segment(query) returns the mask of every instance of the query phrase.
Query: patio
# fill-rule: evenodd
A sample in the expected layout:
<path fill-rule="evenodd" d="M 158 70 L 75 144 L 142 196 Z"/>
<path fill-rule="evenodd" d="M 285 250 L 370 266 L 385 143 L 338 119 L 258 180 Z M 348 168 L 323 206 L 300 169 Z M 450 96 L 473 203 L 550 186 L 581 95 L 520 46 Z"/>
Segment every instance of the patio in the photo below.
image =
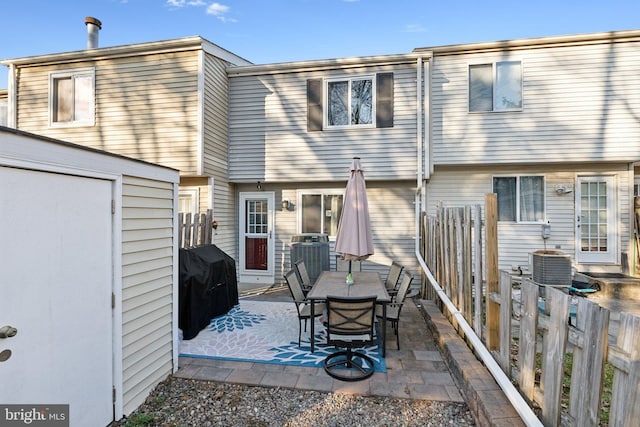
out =
<path fill-rule="evenodd" d="M 387 372 L 377 372 L 367 380 L 349 383 L 332 379 L 320 368 L 303 367 L 199 358 L 181 357 L 179 363 L 179 369 L 175 376 L 179 377 L 249 385 L 290 388 L 326 392 L 337 392 L 369 396 L 381 396 L 441 401 L 464 402 L 462 395 L 443 359 L 436 343 L 414 299 L 408 298 L 401 314 L 400 335 L 400 344 L 401 350 L 397 350 L 392 328 L 387 324 L 387 333 L 386 360 Z M 262 289 L 239 283 L 240 299 L 259 301 L 292 301 L 288 289 L 284 286 Z"/>

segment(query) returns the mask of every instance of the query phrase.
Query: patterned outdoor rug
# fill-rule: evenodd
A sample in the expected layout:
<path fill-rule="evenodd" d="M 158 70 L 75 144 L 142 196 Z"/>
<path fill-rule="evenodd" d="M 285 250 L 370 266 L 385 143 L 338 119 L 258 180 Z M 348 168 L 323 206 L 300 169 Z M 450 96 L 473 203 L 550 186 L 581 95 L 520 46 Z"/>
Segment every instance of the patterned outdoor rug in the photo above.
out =
<path fill-rule="evenodd" d="M 310 353 L 310 323 L 305 333 L 303 322 L 300 348 L 298 344 L 298 322 L 296 309 L 292 302 L 242 301 L 225 315 L 212 319 L 210 325 L 191 340 L 182 341 L 180 345 L 180 356 L 218 359 L 322 368 L 323 359 L 329 354 L 338 350 L 334 347 L 327 346 L 324 326 L 316 318 L 315 331 L 315 353 Z M 378 344 L 361 349 L 374 360 L 376 372 L 386 372 L 385 360 L 381 357 Z"/>

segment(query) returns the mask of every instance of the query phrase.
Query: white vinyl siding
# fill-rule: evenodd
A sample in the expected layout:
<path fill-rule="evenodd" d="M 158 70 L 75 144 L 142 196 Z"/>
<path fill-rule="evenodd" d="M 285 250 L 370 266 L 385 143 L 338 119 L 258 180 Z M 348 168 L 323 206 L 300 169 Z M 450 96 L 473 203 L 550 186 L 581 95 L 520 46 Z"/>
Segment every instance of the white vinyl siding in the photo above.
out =
<path fill-rule="evenodd" d="M 416 63 L 355 68 L 346 70 L 306 71 L 291 73 L 239 76 L 230 75 L 229 150 L 230 180 L 237 182 L 332 181 L 346 179 L 351 158 L 356 155 L 361 157 L 367 180 L 416 179 Z M 390 72 L 394 75 L 393 128 L 348 128 L 339 130 L 307 132 L 307 80 L 342 78 L 346 75 L 359 76 Z"/>
<path fill-rule="evenodd" d="M 516 169 L 490 167 L 438 168 L 430 180 L 427 191 L 428 214 L 433 216 L 437 201 L 442 201 L 445 207 L 457 207 L 481 204 L 484 219 L 485 194 L 492 192 L 492 179 L 496 174 L 507 175 L 512 174 L 545 175 L 546 218 L 551 226 L 550 238 L 544 241 L 541 236 L 541 224 L 506 222 L 498 222 L 499 260 L 499 268 L 510 271 L 512 266 L 528 265 L 530 252 L 541 249 L 558 249 L 572 256 L 575 263 L 575 212 L 574 193 L 558 194 L 555 190 L 559 184 L 574 190 L 576 176 L 580 173 L 618 175 L 618 230 L 621 250 L 626 251 L 629 244 L 629 235 L 632 225 L 628 214 L 632 201 L 628 196 L 630 190 L 627 183 L 628 167 L 624 164 L 600 166 L 549 166 L 544 168 L 533 166 L 528 166 Z"/>
<path fill-rule="evenodd" d="M 415 256 L 415 181 L 401 181 L 399 182 L 368 182 L 367 191 L 375 254 L 362 263 L 362 270 L 379 272 L 384 278 L 392 261 L 397 260 L 417 275 L 418 267 Z M 275 277 L 276 283 L 283 283 L 283 274 L 291 268 L 290 253 L 291 236 L 298 233 L 299 204 L 292 210 L 284 210 L 281 206 L 282 198 L 295 202 L 300 192 L 310 193 L 317 192 L 317 190 L 343 192 L 346 182 L 339 184 L 316 183 L 286 184 L 270 184 L 269 191 L 275 191 L 275 256 L 276 264 Z M 335 270 L 334 238 L 330 238 L 330 269 Z M 238 185 L 238 191 L 255 191 L 255 185 Z"/>
<path fill-rule="evenodd" d="M 207 207 L 214 209 L 214 217 L 220 225 L 214 236 L 214 243 L 232 258 L 237 259 L 236 244 L 237 238 L 235 216 L 235 190 L 228 180 L 229 163 L 227 146 L 228 138 L 228 84 L 226 72 L 227 63 L 209 54 L 204 54 L 204 84 L 203 105 L 204 111 L 203 134 L 203 174 L 213 178 L 214 185 L 212 201 L 214 205 Z"/>
<path fill-rule="evenodd" d="M 122 279 L 123 388 L 124 413 L 128 414 L 140 405 L 154 386 L 172 372 L 173 365 L 172 342 L 172 327 L 173 293 L 173 184 L 126 176 L 123 178 L 122 235 Z"/>
<path fill-rule="evenodd" d="M 508 164 L 615 161 L 626 161 L 640 158 L 640 122 L 637 118 L 640 113 L 640 42 L 615 43 L 606 42 L 580 46 L 542 47 L 450 55 L 438 54 L 433 61 L 432 101 L 433 161 L 435 165 Z M 468 109 L 468 64 L 491 63 L 515 59 L 522 61 L 523 110 L 502 112 L 498 114 L 469 114 Z"/>
<path fill-rule="evenodd" d="M 198 74 L 198 61 L 197 50 L 184 52 L 152 54 L 105 59 L 74 64 L 74 68 L 95 68 L 95 126 L 49 128 L 49 74 L 67 70 L 69 66 L 64 64 L 17 68 L 17 127 L 22 130 L 64 140 L 179 169 L 184 174 L 196 174 L 197 168 L 199 119 L 197 78 Z"/>

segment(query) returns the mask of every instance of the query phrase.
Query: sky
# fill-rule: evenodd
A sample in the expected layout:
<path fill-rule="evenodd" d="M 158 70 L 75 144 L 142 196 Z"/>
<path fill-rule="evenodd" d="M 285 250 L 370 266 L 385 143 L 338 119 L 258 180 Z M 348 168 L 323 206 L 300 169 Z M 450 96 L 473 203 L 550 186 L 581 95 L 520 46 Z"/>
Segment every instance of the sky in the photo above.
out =
<path fill-rule="evenodd" d="M 256 64 L 388 54 L 410 53 L 414 48 L 525 38 L 635 29 L 640 29 L 640 0 L 502 0 L 235 0 L 2 0 L 0 30 L 0 59 L 4 59 L 80 50 L 86 49 L 87 31 L 83 20 L 89 15 L 102 21 L 102 29 L 99 34 L 99 47 L 106 47 L 179 38 L 198 35 Z M 0 65 L 0 88 L 7 88 L 7 68 Z"/>

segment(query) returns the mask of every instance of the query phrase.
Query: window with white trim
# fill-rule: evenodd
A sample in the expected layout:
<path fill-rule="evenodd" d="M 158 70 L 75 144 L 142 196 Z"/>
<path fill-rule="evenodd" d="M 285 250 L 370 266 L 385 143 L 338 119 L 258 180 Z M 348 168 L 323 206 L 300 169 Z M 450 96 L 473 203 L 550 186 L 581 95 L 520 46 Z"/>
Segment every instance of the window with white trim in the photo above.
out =
<path fill-rule="evenodd" d="M 497 194 L 498 208 L 498 221 L 504 221 L 531 223 L 543 222 L 545 218 L 545 185 L 544 176 L 532 175 L 534 176 L 493 176 L 493 192 Z"/>
<path fill-rule="evenodd" d="M 51 72 L 49 75 L 49 116 L 50 126 L 55 127 L 88 126 L 93 126 L 95 122 L 94 111 L 95 113 L 95 72 L 94 68 L 79 69 Z"/>
<path fill-rule="evenodd" d="M 477 64 L 469 65 L 469 112 L 492 112 L 522 110 L 522 68 L 521 61 L 504 61 L 487 64 Z"/>
<path fill-rule="evenodd" d="M 349 79 L 331 80 L 327 80 L 326 85 L 327 106 L 326 111 L 326 122 L 327 127 L 361 126 L 370 126 L 374 125 L 375 115 L 375 101 L 374 97 L 375 91 L 375 78 L 370 77 L 356 77 Z"/>
<path fill-rule="evenodd" d="M 332 237 L 336 235 L 343 206 L 343 191 L 305 191 L 299 193 L 300 218 L 299 225 L 299 229 L 301 233 L 325 233 Z"/>

